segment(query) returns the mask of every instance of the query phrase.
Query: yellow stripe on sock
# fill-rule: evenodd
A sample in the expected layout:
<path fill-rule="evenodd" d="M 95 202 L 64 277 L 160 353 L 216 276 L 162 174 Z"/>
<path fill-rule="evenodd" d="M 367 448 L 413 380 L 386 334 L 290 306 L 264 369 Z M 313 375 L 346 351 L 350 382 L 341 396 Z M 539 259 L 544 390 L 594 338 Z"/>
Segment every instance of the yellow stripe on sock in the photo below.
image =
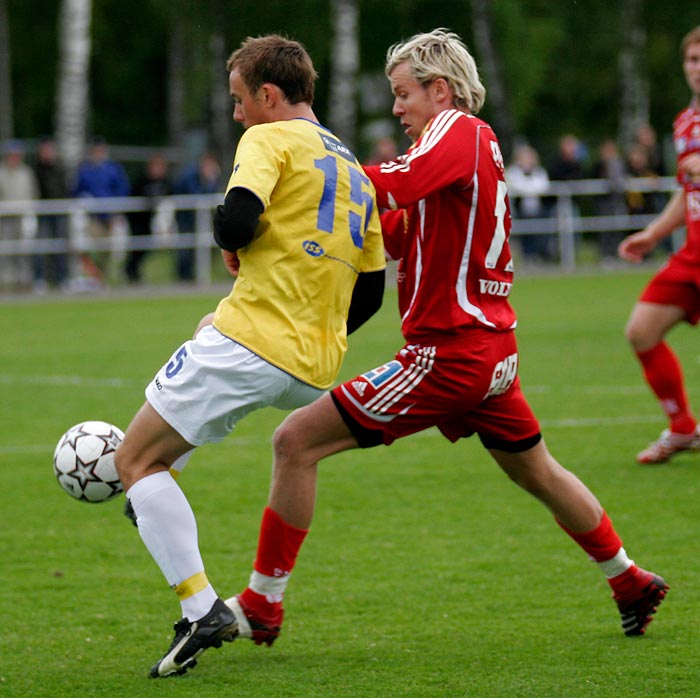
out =
<path fill-rule="evenodd" d="M 179 471 L 171 467 L 172 468 L 169 468 L 170 475 L 174 478 L 172 479 L 177 479 L 179 476 L 181 471 Z"/>
<path fill-rule="evenodd" d="M 175 586 L 173 588 L 179 599 L 182 600 L 186 599 L 203 590 L 209 585 L 209 582 L 205 572 L 199 572 Z"/>

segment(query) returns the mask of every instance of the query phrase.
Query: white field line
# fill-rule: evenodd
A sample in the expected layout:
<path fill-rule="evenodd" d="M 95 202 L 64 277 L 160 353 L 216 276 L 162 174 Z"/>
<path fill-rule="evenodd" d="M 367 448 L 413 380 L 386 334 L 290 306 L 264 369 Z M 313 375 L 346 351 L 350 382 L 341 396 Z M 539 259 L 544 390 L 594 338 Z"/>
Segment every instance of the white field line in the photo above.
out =
<path fill-rule="evenodd" d="M 16 376 L 5 374 L 0 374 L 0 385 L 36 386 L 49 387 L 81 387 L 118 388 L 131 387 L 144 384 L 134 380 L 115 378 L 90 378 L 82 376 L 62 376 L 58 375 L 40 376 Z"/>
<path fill-rule="evenodd" d="M 0 373 L 0 385 L 28 386 L 85 387 L 114 388 L 144 388 L 143 384 L 139 381 L 117 378 L 88 378 L 80 376 L 14 376 Z M 660 410 L 658 414 L 638 415 L 621 415 L 613 417 L 567 418 L 539 420 L 543 429 L 598 427 L 610 427 L 619 425 L 642 424 L 658 424 L 661 428 L 665 422 Z M 566 393 L 588 395 L 634 395 L 643 394 L 650 395 L 648 387 L 642 383 L 636 386 L 616 385 L 582 386 L 564 385 L 537 385 L 525 386 L 525 394 L 549 394 Z M 45 453 L 54 449 L 55 444 L 0 444 L 0 456 L 17 454 Z M 437 429 L 430 429 L 414 436 L 425 437 L 439 436 Z M 241 439 L 235 435 L 231 438 L 240 446 Z M 650 396 L 650 407 L 654 403 Z"/>
<path fill-rule="evenodd" d="M 0 445 L 0 457 L 16 455 L 39 454 L 44 455 L 53 453 L 57 444 L 50 444 L 46 443 L 42 444 L 34 443 L 35 444 L 15 445 Z M 253 437 L 239 437 L 234 435 L 229 443 L 233 446 L 240 447 L 248 445 L 259 444 L 260 440 Z M 271 442 L 272 434 L 270 434 L 270 444 Z"/>
<path fill-rule="evenodd" d="M 107 387 L 120 388 L 137 386 L 146 387 L 143 382 L 130 379 L 125 379 L 113 377 L 93 378 L 75 375 L 49 375 L 17 376 L 9 374 L 0 374 L 0 385 L 6 385 L 88 387 Z M 649 388 L 640 381 L 640 384 L 632 386 L 626 385 L 599 385 L 583 386 L 571 385 L 524 385 L 525 394 L 548 394 L 567 393 L 591 395 L 624 395 L 649 394 Z"/>
<path fill-rule="evenodd" d="M 650 390 L 641 380 L 639 384 L 634 386 L 626 385 L 599 385 L 595 386 L 565 385 L 523 385 L 523 389 L 526 395 L 531 393 L 536 394 L 542 394 L 569 393 L 589 395 L 625 395 L 650 394 Z"/>

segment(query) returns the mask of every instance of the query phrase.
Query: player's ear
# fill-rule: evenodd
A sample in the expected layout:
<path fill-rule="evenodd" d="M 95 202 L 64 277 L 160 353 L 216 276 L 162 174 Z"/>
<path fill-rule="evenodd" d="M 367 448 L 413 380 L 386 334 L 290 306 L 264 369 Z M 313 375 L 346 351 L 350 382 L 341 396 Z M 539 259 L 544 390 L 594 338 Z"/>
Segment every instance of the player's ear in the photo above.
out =
<path fill-rule="evenodd" d="M 263 83 L 261 87 L 261 95 L 263 103 L 266 107 L 273 108 L 277 104 L 282 96 L 280 88 L 271 83 Z"/>
<path fill-rule="evenodd" d="M 433 92 L 433 95 L 436 101 L 441 102 L 448 101 L 453 102 L 453 93 L 448 81 L 441 77 L 439 77 L 432 81 L 430 86 Z"/>

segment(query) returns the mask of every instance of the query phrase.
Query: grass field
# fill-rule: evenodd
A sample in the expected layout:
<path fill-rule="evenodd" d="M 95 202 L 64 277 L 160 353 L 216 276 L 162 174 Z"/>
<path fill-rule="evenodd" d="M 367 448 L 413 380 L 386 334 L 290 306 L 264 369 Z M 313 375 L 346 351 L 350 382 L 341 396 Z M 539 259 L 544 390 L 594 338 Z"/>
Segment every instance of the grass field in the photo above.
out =
<path fill-rule="evenodd" d="M 434 696 L 595 698 L 698 696 L 700 565 L 698 538 L 699 456 L 683 455 L 664 467 L 637 467 L 633 455 L 665 426 L 622 336 L 625 319 L 649 272 L 519 279 L 513 298 L 520 320 L 519 336 L 523 386 L 542 423 L 550 450 L 597 492 L 637 563 L 664 574 L 672 589 L 645 638 L 624 638 L 605 579 L 538 504 L 502 476 L 475 438 L 452 446 L 432 430 L 385 448 L 342 454 L 322 463 L 316 519 L 289 586 L 283 635 L 270 650 L 242 640 L 205 654 L 196 669 L 185 677 L 150 682 L 146 671 L 169 645 L 179 606 L 133 528 L 122 515 L 123 498 L 100 505 L 82 504 L 65 495 L 52 477 L 51 458 L 55 442 L 68 426 L 86 419 L 103 419 L 124 427 L 143 400 L 142 388 L 219 295 L 8 301 L 0 303 L 0 406 L 1 586 L 0 696 L 101 697 L 413 697 Z M 271 433 L 283 414 L 272 410 L 252 415 L 222 444 L 200 448 L 180 480 L 198 515 L 201 545 L 210 579 L 223 596 L 240 591 L 247 582 L 269 479 Z M 353 337 L 341 378 L 387 361 L 400 344 L 394 292 L 389 293 L 381 313 Z M 670 337 L 685 366 L 692 399 L 700 407 L 698 334 L 681 326 Z"/>

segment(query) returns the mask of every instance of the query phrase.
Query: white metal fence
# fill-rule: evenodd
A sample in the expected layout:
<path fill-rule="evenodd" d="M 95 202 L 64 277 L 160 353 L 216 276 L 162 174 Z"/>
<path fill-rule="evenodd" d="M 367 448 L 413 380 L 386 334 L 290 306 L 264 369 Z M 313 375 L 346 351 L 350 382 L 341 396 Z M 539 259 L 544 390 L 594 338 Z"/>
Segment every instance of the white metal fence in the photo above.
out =
<path fill-rule="evenodd" d="M 212 213 L 215 206 L 223 201 L 223 193 L 210 195 L 179 195 L 163 197 L 155 201 L 146 197 L 94 198 L 0 202 L 0 259 L 30 259 L 38 255 L 69 255 L 73 257 L 87 253 L 102 253 L 114 258 L 123 258 L 127 250 L 194 250 L 196 283 L 203 284 L 211 283 L 214 243 L 211 229 Z M 577 265 L 577 239 L 581 233 L 629 232 L 643 228 L 654 217 L 654 213 L 639 215 L 597 215 L 595 202 L 603 196 L 628 191 L 670 195 L 677 187 L 675 178 L 628 179 L 622 191 L 614 189 L 608 180 L 580 180 L 568 182 L 552 182 L 546 196 L 552 201 L 551 214 L 544 218 L 513 219 L 513 238 L 530 233 L 556 236 L 558 254 L 557 262 L 564 271 L 574 270 Z M 37 236 L 41 216 L 65 216 L 68 222 L 66 238 L 48 240 Z M 153 235 L 130 235 L 126 213 L 146 210 L 154 212 Z M 89 234 L 91 217 L 100 214 L 115 216 L 118 224 L 112 225 L 109 237 L 94 238 Z M 179 232 L 176 223 L 176 213 L 184 211 L 194 211 L 194 230 Z M 13 239 L 7 239 L 5 222 L 13 219 L 17 233 Z M 511 194 L 513 200 L 520 198 Z"/>

